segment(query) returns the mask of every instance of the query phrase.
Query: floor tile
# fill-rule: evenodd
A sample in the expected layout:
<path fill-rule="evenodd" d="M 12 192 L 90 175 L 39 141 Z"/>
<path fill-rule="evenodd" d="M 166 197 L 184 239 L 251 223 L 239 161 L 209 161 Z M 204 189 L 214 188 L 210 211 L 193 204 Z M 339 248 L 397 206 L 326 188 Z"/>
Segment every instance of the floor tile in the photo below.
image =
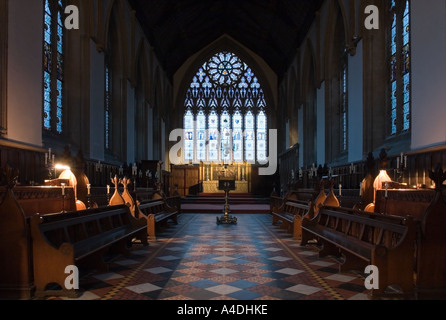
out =
<path fill-rule="evenodd" d="M 88 300 L 273 300 L 348 300 L 368 300 L 367 291 L 364 286 L 364 278 L 359 275 L 339 273 L 339 265 L 330 258 L 319 258 L 316 250 L 310 246 L 302 247 L 298 241 L 292 239 L 292 235 L 271 224 L 271 214 L 239 214 L 237 225 L 216 226 L 215 214 L 181 214 L 177 225 L 171 225 L 158 231 L 156 241 L 150 241 L 149 246 L 134 245 L 129 256 L 112 262 L 107 273 L 86 272 L 80 281 L 81 286 L 79 299 Z M 62 297 L 47 297 L 48 300 L 62 300 Z"/>

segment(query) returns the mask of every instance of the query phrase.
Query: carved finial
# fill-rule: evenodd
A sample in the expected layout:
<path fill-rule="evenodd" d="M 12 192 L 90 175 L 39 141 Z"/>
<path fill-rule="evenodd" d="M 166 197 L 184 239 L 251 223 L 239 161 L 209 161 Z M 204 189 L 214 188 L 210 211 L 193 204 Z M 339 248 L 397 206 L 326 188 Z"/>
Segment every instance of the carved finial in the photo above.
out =
<path fill-rule="evenodd" d="M 381 170 L 385 170 L 387 168 L 388 164 L 388 159 L 386 150 L 383 148 L 380 153 L 379 155 L 380 167 Z"/>
<path fill-rule="evenodd" d="M 111 182 L 114 184 L 115 188 L 116 191 L 118 189 L 118 185 L 119 183 L 117 175 L 116 174 L 114 178 L 111 178 Z"/>
<path fill-rule="evenodd" d="M 442 166 L 441 163 L 438 163 L 436 168 L 435 171 L 432 171 L 428 170 L 428 173 L 430 178 L 435 184 L 435 190 L 438 192 L 442 191 L 443 183 L 446 179 L 446 172 L 443 172 Z"/>
<path fill-rule="evenodd" d="M 128 185 L 131 184 L 131 179 L 129 179 L 126 177 L 125 177 L 121 179 L 120 178 L 119 183 L 123 185 L 125 190 L 129 189 L 128 188 Z"/>
<path fill-rule="evenodd" d="M 366 160 L 365 167 L 364 166 L 365 171 L 369 174 L 374 174 L 375 170 L 375 160 L 372 152 L 369 152 L 368 156 Z"/>
<path fill-rule="evenodd" d="M 17 183 L 19 172 L 16 168 L 15 168 L 9 163 L 7 163 L 5 168 L 2 173 L 5 178 L 5 183 L 8 189 L 13 189 Z"/>

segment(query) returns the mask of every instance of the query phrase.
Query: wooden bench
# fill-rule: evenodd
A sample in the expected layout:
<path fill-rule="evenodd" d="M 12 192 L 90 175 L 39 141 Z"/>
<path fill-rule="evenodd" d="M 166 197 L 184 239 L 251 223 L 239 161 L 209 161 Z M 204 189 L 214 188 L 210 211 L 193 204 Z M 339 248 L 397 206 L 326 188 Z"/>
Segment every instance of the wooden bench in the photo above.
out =
<path fill-rule="evenodd" d="M 301 237 L 301 222 L 304 215 L 309 214 L 309 210 L 314 210 L 312 203 L 309 204 L 295 200 L 295 201 L 290 200 L 283 203 L 279 208 L 273 207 L 271 212 L 272 216 L 272 224 L 277 226 L 280 222 L 280 227 L 286 230 L 287 232 L 292 233 L 294 240 L 299 240 Z"/>
<path fill-rule="evenodd" d="M 168 204 L 169 200 L 161 198 L 159 199 L 151 200 L 142 202 L 138 204 L 139 217 L 145 218 L 147 222 L 147 233 L 150 240 L 156 240 L 156 232 L 157 226 L 165 224 L 171 219 L 175 224 L 178 224 L 178 216 L 180 213 L 180 208 L 171 206 Z"/>
<path fill-rule="evenodd" d="M 415 274 L 416 282 L 416 298 L 422 300 L 429 299 L 446 299 L 446 213 L 446 186 L 444 182 L 446 179 L 446 173 L 442 170 L 443 165 L 439 163 L 434 171 L 428 170 L 427 174 L 435 185 L 435 189 L 420 188 L 416 190 L 406 189 L 389 189 L 387 193 L 383 190 L 377 190 L 375 212 L 384 214 L 385 215 L 412 216 L 417 225 Z"/>
<path fill-rule="evenodd" d="M 385 295 L 387 289 L 391 286 L 398 286 L 404 295 L 413 295 L 414 285 L 414 274 L 413 270 L 416 233 L 415 223 L 411 217 L 382 216 L 376 215 L 375 216 L 349 212 L 343 212 L 338 209 L 322 207 L 313 219 L 303 218 L 302 223 L 302 236 L 301 245 L 305 246 L 315 240 L 319 250 L 319 257 L 334 256 L 340 260 L 339 272 L 344 272 L 353 270 L 364 272 L 366 266 L 371 265 L 378 267 L 379 273 L 379 289 L 371 289 L 370 296 L 377 297 Z"/>
<path fill-rule="evenodd" d="M 73 187 L 65 187 L 64 190 L 65 196 L 62 196 L 62 187 L 58 186 L 16 186 L 14 189 L 14 197 L 23 211 L 27 218 L 32 216 L 36 213 L 46 214 L 55 213 L 63 211 L 77 211 L 75 196 Z M 0 199 L 3 199 L 8 189 L 4 186 L 0 186 Z"/>
<path fill-rule="evenodd" d="M 73 289 L 66 289 L 64 284 L 66 279 L 65 268 L 72 265 L 82 268 L 96 269 L 105 273 L 108 269 L 108 263 L 119 254 L 127 255 L 134 239 L 139 240 L 143 245 L 147 245 L 147 231 L 144 219 L 134 219 L 127 205 L 122 205 L 82 211 L 45 215 L 36 215 L 32 217 L 30 222 L 33 258 L 34 281 L 36 290 L 35 296 L 39 297 L 51 295 L 62 295 L 76 298 L 77 292 Z M 57 288 L 52 287 L 57 284 Z"/>

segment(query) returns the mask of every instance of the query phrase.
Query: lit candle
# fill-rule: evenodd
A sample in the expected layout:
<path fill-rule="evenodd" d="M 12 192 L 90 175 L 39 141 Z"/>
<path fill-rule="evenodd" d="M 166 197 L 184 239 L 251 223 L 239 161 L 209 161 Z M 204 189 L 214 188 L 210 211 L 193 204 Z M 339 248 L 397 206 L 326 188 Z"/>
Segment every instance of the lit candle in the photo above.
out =
<path fill-rule="evenodd" d="M 107 194 L 110 194 L 110 185 L 107 185 Z"/>
<path fill-rule="evenodd" d="M 90 195 L 91 189 L 91 185 L 89 184 L 87 184 L 87 194 Z"/>

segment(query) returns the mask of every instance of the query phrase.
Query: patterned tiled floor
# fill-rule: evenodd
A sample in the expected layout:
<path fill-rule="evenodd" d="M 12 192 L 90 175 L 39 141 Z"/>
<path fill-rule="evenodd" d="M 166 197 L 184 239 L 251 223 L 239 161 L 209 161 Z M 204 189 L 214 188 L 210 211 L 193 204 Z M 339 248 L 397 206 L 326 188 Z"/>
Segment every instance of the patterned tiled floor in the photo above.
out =
<path fill-rule="evenodd" d="M 273 226 L 271 216 L 267 214 L 237 214 L 238 221 L 237 225 L 216 225 L 216 214 L 181 214 L 178 225 L 171 225 L 159 232 L 157 241 L 150 242 L 149 246 L 134 245 L 131 255 L 115 260 L 111 265 L 108 273 L 90 273 L 80 278 L 80 300 L 367 300 L 367 292 L 364 286 L 364 279 L 361 275 L 338 273 L 337 263 L 330 258 L 320 259 L 312 247 L 304 248 L 288 234 L 284 233 L 279 227 Z M 47 300 L 69 299 L 62 297 L 48 297 Z"/>

